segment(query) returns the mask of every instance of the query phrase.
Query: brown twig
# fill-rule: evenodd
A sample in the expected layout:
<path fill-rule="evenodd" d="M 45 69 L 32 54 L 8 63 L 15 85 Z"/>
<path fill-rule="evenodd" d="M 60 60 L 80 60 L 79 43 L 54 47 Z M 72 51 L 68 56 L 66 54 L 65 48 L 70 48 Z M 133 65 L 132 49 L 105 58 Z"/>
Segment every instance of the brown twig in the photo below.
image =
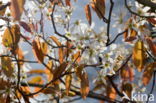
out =
<path fill-rule="evenodd" d="M 106 45 L 108 46 L 115 42 L 119 36 L 123 35 L 127 30 L 126 30 L 122 32 L 117 34 L 115 38 L 110 42 Z"/>
<path fill-rule="evenodd" d="M 57 30 L 55 25 L 54 16 L 54 12 L 56 4 L 57 3 L 54 3 L 51 15 L 51 20 L 55 34 L 56 34 L 61 37 L 65 38 L 67 41 L 71 41 L 69 38 L 64 35 L 60 34 Z"/>
<path fill-rule="evenodd" d="M 112 14 L 113 9 L 114 5 L 114 4 L 113 0 L 110 0 L 111 6 L 110 4 L 110 9 L 108 18 L 107 29 L 107 39 L 106 46 L 109 44 L 110 40 L 110 27 Z"/>

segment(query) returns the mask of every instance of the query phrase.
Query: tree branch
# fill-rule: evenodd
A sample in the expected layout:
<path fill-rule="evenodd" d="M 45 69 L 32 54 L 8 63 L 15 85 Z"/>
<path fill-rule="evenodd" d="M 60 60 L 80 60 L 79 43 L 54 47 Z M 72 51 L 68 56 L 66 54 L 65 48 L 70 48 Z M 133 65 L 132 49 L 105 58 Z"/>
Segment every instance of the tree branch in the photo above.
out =
<path fill-rule="evenodd" d="M 109 98 L 100 94 L 95 93 L 91 91 L 90 91 L 87 97 L 88 97 L 100 100 L 106 101 L 110 103 L 121 103 L 121 102 L 117 100 L 115 101 L 110 100 Z M 52 87 L 48 87 L 45 85 L 37 84 L 29 83 L 27 84 L 23 82 L 21 82 L 21 86 L 28 86 L 28 85 L 32 87 L 37 87 L 44 88 L 45 87 L 50 88 Z M 81 96 L 81 93 L 80 92 L 73 89 L 70 90 L 76 94 L 76 95 Z"/>
<path fill-rule="evenodd" d="M 110 42 L 106 45 L 108 46 L 115 42 L 119 36 L 120 36 L 128 30 L 126 30 L 122 32 L 117 34 L 115 38 Z"/>
<path fill-rule="evenodd" d="M 61 37 L 65 38 L 67 41 L 72 41 L 64 35 L 61 34 L 57 31 L 54 20 L 54 11 L 55 9 L 56 3 L 54 3 L 51 15 L 51 20 L 55 34 L 56 34 Z"/>
<path fill-rule="evenodd" d="M 113 9 L 114 5 L 114 4 L 113 0 L 110 0 L 111 5 L 110 8 L 108 19 L 107 30 L 107 38 L 108 36 L 106 46 L 109 44 L 110 40 L 110 33 L 109 35 L 110 31 L 110 27 L 111 19 L 112 15 L 111 17 Z"/>

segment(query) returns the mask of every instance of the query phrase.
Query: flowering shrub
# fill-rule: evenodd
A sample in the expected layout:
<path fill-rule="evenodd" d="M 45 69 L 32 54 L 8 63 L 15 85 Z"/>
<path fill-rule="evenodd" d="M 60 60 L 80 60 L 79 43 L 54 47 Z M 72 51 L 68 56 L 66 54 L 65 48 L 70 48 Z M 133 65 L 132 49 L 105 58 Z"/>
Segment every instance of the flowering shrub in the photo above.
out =
<path fill-rule="evenodd" d="M 1 32 L 0 43 L 0 55 L 1 59 L 0 70 L 0 84 L 2 84 L 0 88 L 0 102 L 24 102 L 29 103 L 33 101 L 39 102 L 39 99 L 43 94 L 46 99 L 42 98 L 41 101 L 48 102 L 46 101 L 71 102 L 80 99 L 93 98 L 102 101 L 106 101 L 109 103 L 118 103 L 136 102 L 135 100 L 131 99 L 132 93 L 139 92 L 143 93 L 147 91 L 146 88 L 147 85 L 152 85 L 149 94 L 152 94 L 155 85 L 156 63 L 156 43 L 155 39 L 156 33 L 156 4 L 154 1 L 138 0 L 124 0 L 124 3 L 119 1 L 109 0 L 90 0 L 86 1 L 58 0 L 3 0 L 0 4 L 0 21 L 1 23 L 0 28 Z M 90 71 L 95 73 L 89 74 Z M 148 102 L 150 97 L 148 97 L 147 102 Z M 119 10 L 118 5 L 121 6 Z"/>

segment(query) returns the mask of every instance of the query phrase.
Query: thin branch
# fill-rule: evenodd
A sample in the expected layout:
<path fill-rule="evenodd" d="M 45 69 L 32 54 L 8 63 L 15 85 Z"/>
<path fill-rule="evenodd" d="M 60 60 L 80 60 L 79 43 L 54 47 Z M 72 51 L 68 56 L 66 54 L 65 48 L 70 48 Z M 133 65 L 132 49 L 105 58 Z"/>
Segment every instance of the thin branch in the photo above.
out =
<path fill-rule="evenodd" d="M 110 33 L 109 35 L 110 31 L 110 26 L 112 14 L 113 9 L 114 5 L 114 4 L 113 0 L 110 0 L 111 5 L 110 8 L 108 19 L 107 30 L 107 38 L 108 36 L 106 46 L 109 44 L 110 40 Z"/>
<path fill-rule="evenodd" d="M 33 63 L 38 63 L 38 61 L 33 61 L 25 60 L 21 60 L 17 59 L 19 60 L 11 60 L 14 61 L 18 62 L 16 61 L 20 62 Z"/>
<path fill-rule="evenodd" d="M 146 50 L 146 52 L 149 56 L 150 57 L 155 61 L 156 61 L 156 58 L 152 56 L 148 50 Z"/>
<path fill-rule="evenodd" d="M 119 36 L 123 35 L 127 30 L 126 30 L 122 32 L 117 34 L 115 38 L 110 42 L 106 45 L 108 46 L 115 42 Z"/>
<path fill-rule="evenodd" d="M 61 34 L 57 31 L 56 26 L 54 20 L 54 12 L 56 4 L 57 3 L 54 3 L 51 15 L 51 20 L 55 34 L 56 34 L 61 37 L 65 38 L 67 41 L 71 41 L 69 38 L 64 35 Z"/>
<path fill-rule="evenodd" d="M 82 97 L 77 97 L 79 98 L 76 98 L 69 100 L 63 103 L 72 103 L 78 100 L 82 99 Z"/>
<path fill-rule="evenodd" d="M 113 81 L 111 76 L 107 76 L 108 79 L 112 86 L 120 97 L 123 97 L 125 95 L 121 92 L 120 92 L 116 85 Z"/>

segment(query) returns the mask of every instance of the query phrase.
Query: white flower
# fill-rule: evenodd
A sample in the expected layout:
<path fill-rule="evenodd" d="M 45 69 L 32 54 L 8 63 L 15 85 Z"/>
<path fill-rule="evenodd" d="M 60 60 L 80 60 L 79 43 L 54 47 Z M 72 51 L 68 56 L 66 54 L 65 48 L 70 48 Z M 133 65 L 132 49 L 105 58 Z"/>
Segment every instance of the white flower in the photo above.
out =
<path fill-rule="evenodd" d="M 117 45 L 115 44 L 111 44 L 110 47 L 110 51 L 112 51 L 116 49 L 117 47 Z"/>
<path fill-rule="evenodd" d="M 150 10 L 150 7 L 145 6 L 147 7 L 145 7 L 141 4 L 140 4 L 137 2 L 135 2 L 135 6 L 137 10 L 137 13 L 140 15 L 149 16 L 153 16 L 151 15 L 155 16 L 152 14 L 147 12 Z"/>
<path fill-rule="evenodd" d="M 127 10 L 125 9 L 119 9 L 118 11 L 120 12 L 116 14 L 113 14 L 112 18 L 113 17 L 114 22 L 112 26 L 112 27 L 116 28 L 117 27 L 118 28 L 118 32 L 122 31 L 125 27 L 125 25 L 124 27 L 125 23 L 124 19 L 126 16 Z M 123 7 L 122 7 L 120 8 L 125 8 Z"/>

